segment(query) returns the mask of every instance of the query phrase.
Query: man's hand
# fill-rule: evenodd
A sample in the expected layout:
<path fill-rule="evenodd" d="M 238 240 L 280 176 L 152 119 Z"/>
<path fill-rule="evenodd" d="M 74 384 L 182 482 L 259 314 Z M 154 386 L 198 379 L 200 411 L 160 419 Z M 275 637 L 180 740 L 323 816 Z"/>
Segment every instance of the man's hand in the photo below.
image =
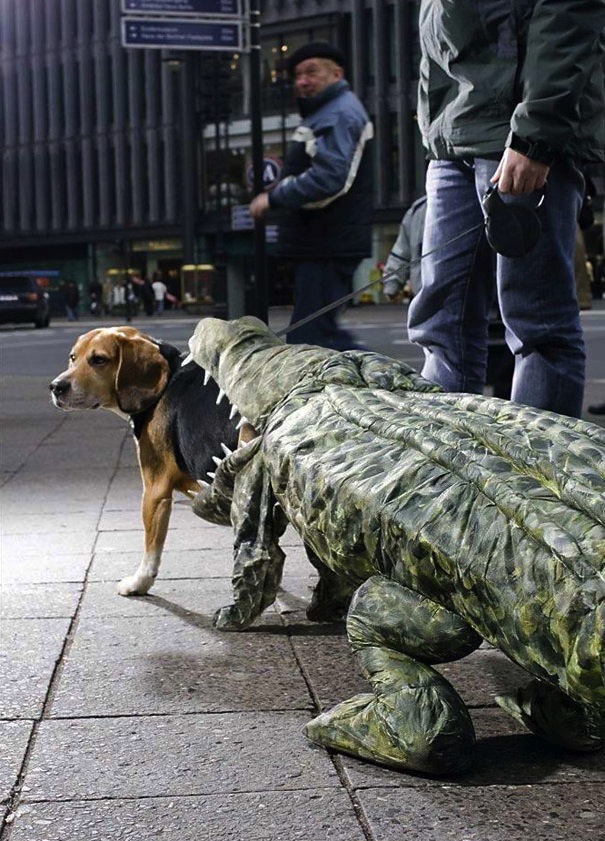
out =
<path fill-rule="evenodd" d="M 498 184 L 498 190 L 502 193 L 510 193 L 514 195 L 527 195 L 544 187 L 550 167 L 546 164 L 531 159 L 511 148 L 507 148 L 491 181 Z"/>
<path fill-rule="evenodd" d="M 249 207 L 250 213 L 253 218 L 261 218 L 266 213 L 269 208 L 269 198 L 267 193 L 261 193 L 254 197 Z"/>

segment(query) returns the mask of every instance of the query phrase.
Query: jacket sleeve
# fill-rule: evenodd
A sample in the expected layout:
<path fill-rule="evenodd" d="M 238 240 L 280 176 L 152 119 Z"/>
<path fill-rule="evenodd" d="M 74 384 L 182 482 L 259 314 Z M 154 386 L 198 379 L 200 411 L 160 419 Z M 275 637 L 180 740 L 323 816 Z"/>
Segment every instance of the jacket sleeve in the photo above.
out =
<path fill-rule="evenodd" d="M 307 147 L 310 151 L 312 163 L 301 175 L 285 177 L 269 195 L 270 207 L 291 209 L 306 208 L 319 208 L 328 204 L 349 190 L 356 176 L 366 143 L 373 135 L 372 123 L 368 122 L 364 123 L 359 120 L 346 120 L 341 113 L 338 119 L 322 128 L 317 134 L 307 139 Z"/>
<path fill-rule="evenodd" d="M 602 64 L 605 44 L 605 0 L 537 0 L 529 26 L 527 50 L 522 73 L 522 100 L 516 108 L 511 119 L 511 130 L 528 141 L 545 141 L 557 150 L 562 150 L 582 120 L 579 104 L 582 94 L 598 64 Z"/>

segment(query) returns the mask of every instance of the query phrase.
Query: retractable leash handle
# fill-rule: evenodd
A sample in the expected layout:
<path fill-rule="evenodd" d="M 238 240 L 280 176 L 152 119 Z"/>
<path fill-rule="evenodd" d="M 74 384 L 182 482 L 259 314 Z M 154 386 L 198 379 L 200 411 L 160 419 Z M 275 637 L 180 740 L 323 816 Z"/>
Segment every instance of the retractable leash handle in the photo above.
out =
<path fill-rule="evenodd" d="M 514 258 L 525 256 L 534 248 L 541 234 L 542 228 L 539 216 L 537 211 L 543 203 L 545 198 L 545 186 L 542 190 L 537 204 L 533 207 L 515 202 L 503 202 L 496 183 L 488 189 L 482 198 L 482 205 L 486 215 L 485 226 L 486 237 L 489 244 L 494 251 L 505 257 Z"/>

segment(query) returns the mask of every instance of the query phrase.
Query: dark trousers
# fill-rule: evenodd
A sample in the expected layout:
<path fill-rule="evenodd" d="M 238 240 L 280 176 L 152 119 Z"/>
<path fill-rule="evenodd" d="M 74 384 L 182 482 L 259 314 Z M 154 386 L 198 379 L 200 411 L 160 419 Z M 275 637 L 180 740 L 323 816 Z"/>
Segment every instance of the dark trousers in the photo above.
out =
<path fill-rule="evenodd" d="M 295 267 L 295 304 L 290 323 L 293 324 L 351 292 L 353 275 L 360 261 L 356 258 L 351 259 L 296 262 Z M 317 317 L 286 335 L 286 341 L 291 344 L 307 343 L 338 350 L 356 349 L 361 347 L 350 332 L 338 324 L 338 314 L 341 307 L 337 307 Z"/>

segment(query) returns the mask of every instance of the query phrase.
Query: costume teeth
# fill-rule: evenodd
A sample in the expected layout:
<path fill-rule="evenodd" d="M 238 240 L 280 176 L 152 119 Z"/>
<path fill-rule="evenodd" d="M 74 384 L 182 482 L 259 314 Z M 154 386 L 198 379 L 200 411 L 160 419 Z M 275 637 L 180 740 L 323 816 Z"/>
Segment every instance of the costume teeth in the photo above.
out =
<path fill-rule="evenodd" d="M 236 405 L 234 404 L 233 403 L 229 416 L 229 420 L 233 419 L 235 415 L 239 413 L 239 411 Z"/>
<path fill-rule="evenodd" d="M 227 447 L 227 445 L 223 443 L 221 443 L 221 447 L 226 457 L 232 455 L 233 451 Z"/>
<path fill-rule="evenodd" d="M 217 467 L 219 467 L 221 464 L 223 459 L 220 458 L 216 456 L 213 456 L 212 459 Z"/>
<path fill-rule="evenodd" d="M 203 488 L 210 487 L 210 484 L 204 480 L 200 479 L 197 479 L 198 484 Z"/>
<path fill-rule="evenodd" d="M 207 474 L 211 479 L 214 479 L 216 475 L 216 473 L 214 472 L 208 471 Z"/>
<path fill-rule="evenodd" d="M 239 429 L 245 424 L 250 422 L 244 416 L 240 416 L 240 420 L 236 426 L 236 429 Z"/>
<path fill-rule="evenodd" d="M 193 359 L 193 356 L 190 352 L 181 363 L 181 367 L 183 367 L 190 363 Z"/>
<path fill-rule="evenodd" d="M 211 377 L 210 372 L 207 370 L 205 370 L 204 375 L 204 379 L 203 384 L 205 387 L 208 383 Z"/>
<path fill-rule="evenodd" d="M 222 400 L 225 396 L 225 392 L 221 389 L 219 389 L 219 393 L 216 400 L 216 405 L 219 405 Z"/>

